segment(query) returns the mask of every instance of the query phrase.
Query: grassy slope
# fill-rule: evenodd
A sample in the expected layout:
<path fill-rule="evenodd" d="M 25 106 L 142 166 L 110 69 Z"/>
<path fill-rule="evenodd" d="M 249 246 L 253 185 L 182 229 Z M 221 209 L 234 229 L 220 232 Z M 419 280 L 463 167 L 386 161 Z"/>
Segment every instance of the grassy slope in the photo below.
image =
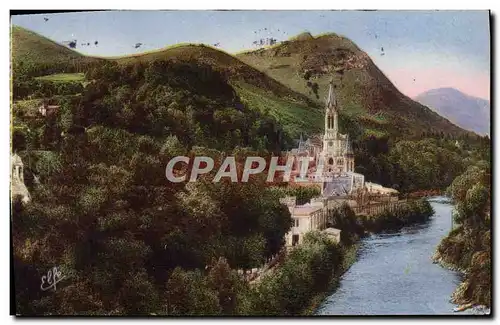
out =
<path fill-rule="evenodd" d="M 47 76 L 36 77 L 36 79 L 44 80 L 48 81 L 57 82 L 71 82 L 76 81 L 80 82 L 84 81 L 85 77 L 84 73 L 57 73 L 59 74 L 45 75 Z"/>
<path fill-rule="evenodd" d="M 70 64 L 79 62 L 83 63 L 96 61 L 100 59 L 86 56 L 79 53 L 53 41 L 36 33 L 18 26 L 12 26 L 11 33 L 11 47 L 12 63 L 14 64 L 21 63 L 35 65 L 42 65 L 49 66 L 57 64 Z"/>
<path fill-rule="evenodd" d="M 120 64 L 127 64 L 137 62 L 147 62 L 158 59 L 163 59 L 190 62 L 197 62 L 209 65 L 216 70 L 224 74 L 231 81 L 242 81 L 248 84 L 253 85 L 290 101 L 299 102 L 308 105 L 316 106 L 317 105 L 306 96 L 291 90 L 287 87 L 258 70 L 250 66 L 229 54 L 209 46 L 198 44 L 180 44 L 160 50 L 140 54 L 111 59 L 116 61 Z"/>
<path fill-rule="evenodd" d="M 337 94 L 344 114 L 354 117 L 364 126 L 366 134 L 395 134 L 420 135 L 422 131 L 442 131 L 447 133 L 458 134 L 464 131 L 424 106 L 417 103 L 400 93 L 364 52 L 348 39 L 334 34 L 327 34 L 316 37 L 304 34 L 290 41 L 286 41 L 270 47 L 253 51 L 240 53 L 235 56 L 246 63 L 257 68 L 296 91 L 308 96 L 313 100 L 320 102 L 325 99 L 330 79 L 337 85 Z M 310 83 L 318 83 L 318 98 L 314 93 L 304 77 L 306 70 L 311 72 Z"/>
<path fill-rule="evenodd" d="M 250 107 L 265 112 L 267 111 L 283 125 L 286 132 L 293 137 L 298 138 L 301 132 L 308 136 L 322 132 L 323 115 L 320 109 L 312 109 L 305 105 L 298 103 L 293 103 L 279 98 L 271 93 L 266 93 L 257 87 L 243 83 L 237 83 L 234 88 L 242 100 L 249 104 Z"/>
<path fill-rule="evenodd" d="M 56 61 L 65 61 L 69 59 L 79 59 L 83 57 L 80 53 L 76 52 L 42 36 L 34 32 L 30 31 L 18 26 L 12 26 L 12 56 L 14 61 L 20 60 L 28 62 L 39 63 L 50 63 Z"/>

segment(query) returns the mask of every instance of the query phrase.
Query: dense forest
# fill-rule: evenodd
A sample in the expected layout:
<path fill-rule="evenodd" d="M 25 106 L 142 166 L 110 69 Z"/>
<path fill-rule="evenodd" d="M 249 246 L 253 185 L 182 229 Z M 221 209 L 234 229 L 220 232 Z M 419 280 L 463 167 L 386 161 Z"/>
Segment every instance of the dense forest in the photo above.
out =
<path fill-rule="evenodd" d="M 432 134 L 428 137 L 416 140 L 400 139 L 394 139 L 370 137 L 366 139 L 355 140 L 353 145 L 355 154 L 355 171 L 365 175 L 367 180 L 397 189 L 403 194 L 418 190 L 435 189 L 445 190 L 457 176 L 464 172 L 470 165 L 482 160 L 490 161 L 490 141 L 488 137 L 460 137 L 454 138 L 441 134 Z"/>
<path fill-rule="evenodd" d="M 218 158 L 231 153 L 243 160 L 247 154 L 280 148 L 280 129 L 271 118 L 259 115 L 240 104 L 231 87 L 223 78 L 208 67 L 161 62 L 124 68 L 112 63 L 89 71 L 89 82 L 81 96 L 61 101 L 59 114 L 52 115 L 41 121 L 14 116 L 15 127 L 13 148 L 25 161 L 25 178 L 34 202 L 26 207 L 15 201 L 13 213 L 17 303 L 21 314 L 47 313 L 140 314 L 162 311 L 169 296 L 180 297 L 172 291 L 177 287 L 185 289 L 188 281 L 200 291 L 205 287 L 196 278 L 202 270 L 245 269 L 258 266 L 281 249 L 285 232 L 290 228 L 291 219 L 288 210 L 280 204 L 274 192 L 259 179 L 249 183 L 220 182 L 215 184 L 207 180 L 194 183 L 175 185 L 165 179 L 165 166 L 172 157 L 190 153 Z M 213 282 L 232 280 L 224 273 L 216 274 L 200 298 L 223 308 L 224 312 L 234 312 L 225 307 L 224 287 Z M 43 292 L 39 290 L 40 275 L 57 265 L 69 279 L 55 292 Z"/>

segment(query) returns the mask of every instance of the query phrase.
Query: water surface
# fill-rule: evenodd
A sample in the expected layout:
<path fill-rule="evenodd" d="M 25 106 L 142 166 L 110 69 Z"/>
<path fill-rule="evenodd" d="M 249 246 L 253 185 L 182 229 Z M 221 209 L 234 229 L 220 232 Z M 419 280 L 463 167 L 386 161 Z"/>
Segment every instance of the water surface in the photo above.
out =
<path fill-rule="evenodd" d="M 476 313 L 475 309 L 459 313 L 454 313 L 453 308 L 457 306 L 450 302 L 451 295 L 460 282 L 460 274 L 443 268 L 437 264 L 433 264 L 431 257 L 440 241 L 451 229 L 452 225 L 451 212 L 453 207 L 442 197 L 437 197 L 430 200 L 436 214 L 426 223 L 406 227 L 395 233 L 373 235 L 362 240 L 360 246 L 357 260 L 342 277 L 338 289 L 321 304 L 316 313 L 320 315 L 435 315 L 452 314 L 459 315 Z"/>

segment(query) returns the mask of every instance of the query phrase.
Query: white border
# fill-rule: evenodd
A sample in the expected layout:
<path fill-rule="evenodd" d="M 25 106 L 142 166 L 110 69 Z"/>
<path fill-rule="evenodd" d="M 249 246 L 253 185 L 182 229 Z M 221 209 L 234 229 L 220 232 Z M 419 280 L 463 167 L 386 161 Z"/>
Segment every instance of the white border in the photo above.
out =
<path fill-rule="evenodd" d="M 16 1 L 14 5 L 17 9 L 45 8 L 50 9 L 59 8 L 79 10 L 83 8 L 102 9 L 220 9 L 294 9 L 298 10 L 327 9 L 399 9 L 414 10 L 439 9 L 443 10 L 450 9 L 493 9 L 494 14 L 500 12 L 498 1 L 488 1 L 484 0 L 439 2 L 426 0 L 414 1 L 364 1 L 360 0 L 338 1 L 318 1 L 310 0 L 302 2 L 292 1 L 281 1 L 273 3 L 267 0 L 254 0 L 245 2 L 231 0 L 193 1 L 185 0 L 181 2 L 137 1 L 114 1 L 88 0 L 84 2 L 47 0 L 42 2 L 36 1 Z M 0 173 L 4 181 L 0 188 L 4 224 L 2 240 L 1 261 L 5 262 L 10 261 L 9 226 L 9 202 L 7 198 L 9 191 L 8 183 L 10 172 L 10 131 L 10 82 L 7 76 L 10 62 L 9 45 L 10 19 L 7 13 L 8 8 L 2 8 L 3 32 L 0 34 L 2 47 L 0 51 L 4 69 L 0 87 L 1 91 L 3 107 L 0 111 L 0 121 L 3 125 L 0 129 L 0 151 L 2 155 Z M 13 322 L 14 318 L 9 316 L 10 294 L 10 268 L 2 267 L 1 290 L 2 321 Z M 356 320 L 342 319 L 326 319 L 322 321 L 356 324 L 368 321 L 377 321 L 377 318 Z M 443 322 L 454 322 L 454 319 L 420 319 L 429 324 L 439 324 Z M 495 267 L 494 284 L 498 282 L 498 268 Z M 394 319 L 390 322 L 405 323 L 409 320 Z M 161 322 L 179 322 L 174 319 L 160 319 Z M 267 323 L 272 321 L 270 320 L 257 319 L 258 323 Z M 104 323 L 103 319 L 88 319 L 94 322 Z M 494 151 L 499 152 L 500 146 L 497 140 Z M 494 252 L 500 251 L 497 238 Z M 200 323 L 204 320 L 188 320 L 189 323 Z M 272 320 L 284 323 L 290 321 L 287 319 Z M 141 324 L 144 320 L 129 320 L 135 323 Z M 498 45 L 498 29 L 494 41 Z M 378 319 L 378 322 L 384 322 L 388 319 Z M 61 321 L 68 324 L 72 319 Z M 497 83 L 494 94 L 499 89 Z M 499 298 L 495 294 L 495 303 Z M 494 308 L 498 312 L 496 302 Z M 230 320 L 233 322 L 246 320 Z M 2 2 L 2 7 L 8 2 Z M 32 323 L 33 319 L 25 322 Z M 497 73 L 496 69 L 492 73 Z M 494 223 L 498 225 L 498 220 Z"/>

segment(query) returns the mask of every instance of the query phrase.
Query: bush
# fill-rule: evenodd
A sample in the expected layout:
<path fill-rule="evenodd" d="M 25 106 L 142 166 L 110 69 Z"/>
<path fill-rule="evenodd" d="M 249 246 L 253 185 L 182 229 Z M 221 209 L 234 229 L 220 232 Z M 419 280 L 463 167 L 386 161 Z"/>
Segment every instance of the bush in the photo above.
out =
<path fill-rule="evenodd" d="M 363 216 L 362 219 L 363 227 L 368 231 L 376 233 L 383 231 L 391 231 L 400 229 L 405 226 L 415 223 L 424 222 L 428 220 L 435 213 L 428 201 L 424 199 L 421 199 L 416 201 L 411 201 L 406 205 L 399 207 L 393 211 L 387 210 L 376 215 L 372 216 Z"/>
<path fill-rule="evenodd" d="M 458 268 L 466 273 L 463 281 L 454 292 L 452 297 L 454 302 L 460 304 L 472 302 L 476 304 L 491 306 L 491 226 L 490 213 L 491 197 L 490 168 L 489 164 L 481 162 L 473 166 L 470 166 L 466 172 L 455 179 L 449 188 L 448 192 L 456 204 L 454 218 L 458 224 L 457 228 L 453 230 L 442 240 L 437 249 L 434 259 L 454 268 Z"/>
<path fill-rule="evenodd" d="M 251 288 L 252 292 L 248 295 L 250 308 L 246 313 L 256 315 L 299 315 L 309 303 L 312 297 L 326 288 L 334 275 L 341 268 L 343 256 L 342 248 L 323 235 L 318 232 L 307 233 L 303 244 L 292 250 L 281 267 L 272 274 L 262 279 L 255 287 Z"/>

